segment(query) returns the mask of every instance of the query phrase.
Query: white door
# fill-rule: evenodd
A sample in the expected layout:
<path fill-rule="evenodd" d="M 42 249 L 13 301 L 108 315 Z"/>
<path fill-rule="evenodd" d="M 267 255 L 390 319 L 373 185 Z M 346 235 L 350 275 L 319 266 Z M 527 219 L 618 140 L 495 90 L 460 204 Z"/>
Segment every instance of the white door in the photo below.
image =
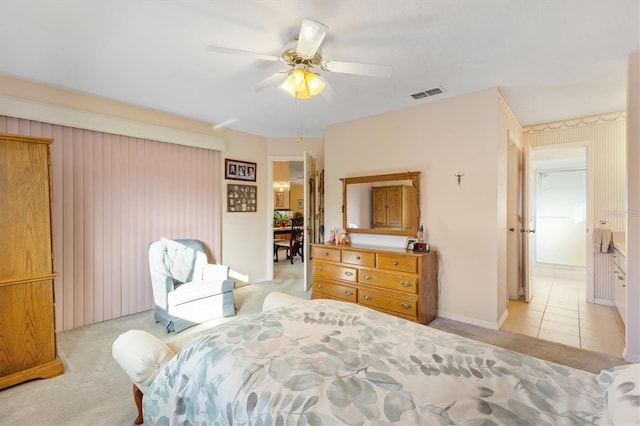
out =
<path fill-rule="evenodd" d="M 525 301 L 529 302 L 533 296 L 530 282 L 531 278 L 531 268 L 530 257 L 533 252 L 532 236 L 535 231 L 533 221 L 535 217 L 533 213 L 534 202 L 533 198 L 534 192 L 533 149 L 529 146 L 525 146 L 523 164 L 523 195 L 522 200 L 523 204 L 522 213 L 523 217 L 520 231 L 522 234 L 522 264 L 523 282 Z"/>
<path fill-rule="evenodd" d="M 305 151 L 304 156 L 304 179 L 305 185 L 304 208 L 305 227 L 303 243 L 304 276 L 303 283 L 303 287 L 306 292 L 311 287 L 312 265 L 310 244 L 315 233 L 315 221 L 316 187 L 316 159 Z"/>

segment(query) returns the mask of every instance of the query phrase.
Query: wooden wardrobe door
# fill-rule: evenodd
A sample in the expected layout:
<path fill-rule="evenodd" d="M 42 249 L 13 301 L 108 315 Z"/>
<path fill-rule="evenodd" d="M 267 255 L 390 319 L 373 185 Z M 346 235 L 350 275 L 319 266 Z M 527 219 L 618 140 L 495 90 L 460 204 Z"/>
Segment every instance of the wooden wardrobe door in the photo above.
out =
<path fill-rule="evenodd" d="M 0 134 L 0 235 L 2 239 L 0 246 L 0 389 L 31 379 L 52 377 L 63 373 L 63 366 L 56 354 L 53 280 L 56 275 L 53 270 L 51 217 L 50 146 L 51 139 L 25 137 L 13 135 Z"/>

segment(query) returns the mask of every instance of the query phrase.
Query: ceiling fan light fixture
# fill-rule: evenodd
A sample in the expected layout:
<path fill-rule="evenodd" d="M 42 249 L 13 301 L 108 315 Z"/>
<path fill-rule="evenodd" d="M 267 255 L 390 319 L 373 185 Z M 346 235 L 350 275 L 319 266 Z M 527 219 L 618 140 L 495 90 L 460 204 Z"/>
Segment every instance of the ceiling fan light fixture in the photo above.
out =
<path fill-rule="evenodd" d="M 303 19 L 301 26 L 298 40 L 298 44 L 296 49 L 300 55 L 307 59 L 313 58 L 325 37 L 329 28 L 325 25 L 315 21 L 307 19 Z"/>
<path fill-rule="evenodd" d="M 306 72 L 302 69 L 298 69 L 293 70 L 293 71 L 288 78 L 289 83 L 294 91 L 298 92 L 306 90 Z"/>
<path fill-rule="evenodd" d="M 314 96 L 320 94 L 325 87 L 325 82 L 321 79 L 319 75 L 312 72 L 306 72 L 305 79 L 310 96 Z"/>
<path fill-rule="evenodd" d="M 307 99 L 321 93 L 325 86 L 324 81 L 320 78 L 318 74 L 299 68 L 293 70 L 283 83 L 278 87 L 291 96 L 300 99 Z"/>

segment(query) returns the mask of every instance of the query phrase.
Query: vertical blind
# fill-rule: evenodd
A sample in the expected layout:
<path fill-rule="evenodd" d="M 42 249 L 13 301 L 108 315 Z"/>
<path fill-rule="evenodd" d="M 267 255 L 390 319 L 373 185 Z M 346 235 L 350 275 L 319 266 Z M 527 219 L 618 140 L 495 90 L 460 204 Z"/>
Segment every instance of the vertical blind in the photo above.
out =
<path fill-rule="evenodd" d="M 64 330 L 147 310 L 154 306 L 149 275 L 148 243 L 160 238 L 192 238 L 201 240 L 213 261 L 220 258 L 220 175 L 221 152 L 8 117 L 0 116 L 0 132 L 52 138 L 52 212 L 54 248 L 56 271 L 60 274 L 55 281 L 55 298 L 56 330 Z"/>

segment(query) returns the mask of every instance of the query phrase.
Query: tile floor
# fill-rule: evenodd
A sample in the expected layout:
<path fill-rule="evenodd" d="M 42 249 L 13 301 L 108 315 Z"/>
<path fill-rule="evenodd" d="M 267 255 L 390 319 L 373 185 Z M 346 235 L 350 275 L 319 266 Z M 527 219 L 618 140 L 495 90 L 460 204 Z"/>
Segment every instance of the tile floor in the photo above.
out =
<path fill-rule="evenodd" d="M 529 303 L 513 300 L 509 302 L 509 314 L 501 329 L 585 349 L 621 356 L 624 348 L 624 329 L 616 307 L 587 303 L 586 298 L 586 290 L 584 281 L 541 275 L 532 277 L 531 285 L 533 297 Z"/>

